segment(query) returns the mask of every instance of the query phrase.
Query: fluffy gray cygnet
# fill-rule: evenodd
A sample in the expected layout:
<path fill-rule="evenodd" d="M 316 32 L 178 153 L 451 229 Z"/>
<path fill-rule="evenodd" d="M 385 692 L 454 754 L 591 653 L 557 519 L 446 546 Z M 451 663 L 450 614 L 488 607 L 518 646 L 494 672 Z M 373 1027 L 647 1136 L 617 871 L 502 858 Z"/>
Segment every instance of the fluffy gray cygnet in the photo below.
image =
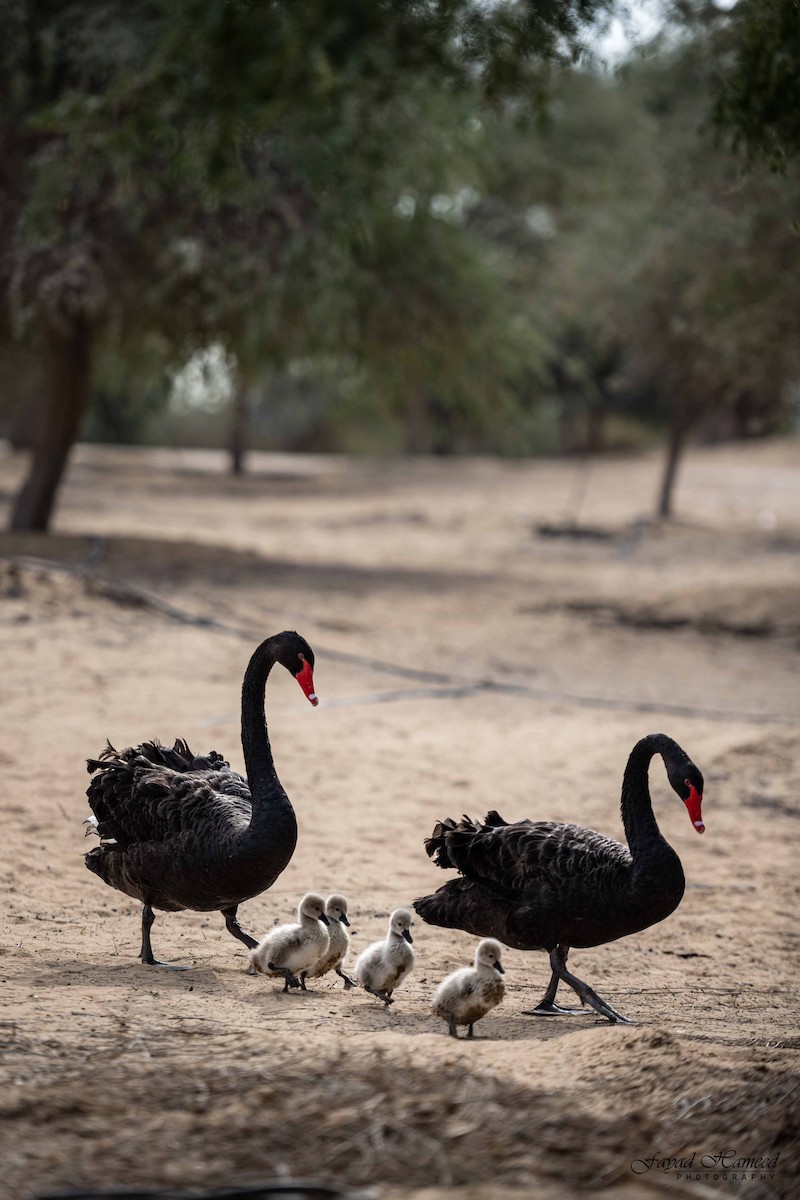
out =
<path fill-rule="evenodd" d="M 348 917 L 348 901 L 342 894 L 333 894 L 326 899 L 325 910 L 328 921 L 329 945 L 311 968 L 301 974 L 301 982 L 306 978 L 315 979 L 333 971 L 344 980 L 345 991 L 357 986 L 354 980 L 343 971 L 342 965 L 350 946 L 350 939 L 346 928 L 350 923 Z"/>
<path fill-rule="evenodd" d="M 260 973 L 284 976 L 284 993 L 291 987 L 298 987 L 306 991 L 303 975 L 326 951 L 329 944 L 328 919 L 325 913 L 325 902 L 319 894 L 307 893 L 298 906 L 298 923 L 279 926 L 266 935 L 258 945 L 250 951 L 250 974 Z"/>
<path fill-rule="evenodd" d="M 481 940 L 476 949 L 474 967 L 461 969 L 447 976 L 439 986 L 432 1004 L 433 1013 L 448 1022 L 448 1033 L 458 1039 L 456 1028 L 459 1024 L 468 1026 L 467 1038 L 473 1038 L 473 1025 L 501 1002 L 504 996 L 505 984 L 501 976 L 505 972 L 501 962 L 502 945 L 494 939 Z"/>
<path fill-rule="evenodd" d="M 405 909 L 396 909 L 390 914 L 388 936 L 384 941 L 374 943 L 364 950 L 357 959 L 355 969 L 356 977 L 365 989 L 389 1005 L 393 1002 L 392 993 L 406 978 L 414 966 L 414 951 L 409 947 L 413 939 L 410 932 L 412 921 L 411 913 Z"/>

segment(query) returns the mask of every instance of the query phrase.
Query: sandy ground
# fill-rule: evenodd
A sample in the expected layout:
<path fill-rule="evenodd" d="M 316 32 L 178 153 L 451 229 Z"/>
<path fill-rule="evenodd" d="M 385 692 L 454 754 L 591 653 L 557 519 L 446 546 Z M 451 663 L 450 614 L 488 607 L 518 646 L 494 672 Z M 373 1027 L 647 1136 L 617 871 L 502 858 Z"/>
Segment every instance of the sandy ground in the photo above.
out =
<path fill-rule="evenodd" d="M 2 841 L 0 1195 L 14 1197 L 76 1187 L 199 1187 L 308 1176 L 392 1198 L 573 1197 L 588 1188 L 622 1196 L 737 1194 L 754 1199 L 798 1195 L 797 872 L 800 689 L 800 445 L 781 443 L 694 452 L 681 475 L 678 522 L 661 530 L 644 520 L 657 484 L 656 459 L 618 459 L 589 468 L 571 463 L 374 462 L 258 456 L 252 478 L 229 481 L 216 455 L 79 447 L 51 536 L 0 538 Z M 355 951 L 383 932 L 388 912 L 445 881 L 421 847 L 436 818 L 497 807 L 506 818 L 569 819 L 622 837 L 617 801 L 627 751 L 642 734 L 662 729 L 683 744 L 706 775 L 706 836 L 697 837 L 656 761 L 650 779 L 658 818 L 690 881 L 681 907 L 667 922 L 613 945 L 573 953 L 572 968 L 638 1024 L 616 1028 L 590 1017 L 535 1019 L 522 1014 L 542 993 L 549 974 L 543 955 L 507 952 L 507 1000 L 480 1025 L 475 1043 L 452 1042 L 427 1008 L 437 980 L 472 957 L 472 938 L 416 923 L 417 968 L 392 1009 L 324 982 L 301 996 L 245 974 L 245 953 L 214 914 L 160 915 L 153 930 L 155 953 L 193 968 L 176 974 L 139 966 L 139 909 L 84 870 L 85 758 L 104 746 L 182 735 L 200 752 L 216 747 L 241 769 L 237 692 L 254 644 L 284 627 L 299 629 L 315 647 L 320 708 L 313 710 L 284 673 L 269 679 L 267 717 L 279 772 L 299 816 L 300 844 L 274 889 L 241 907 L 242 924 L 257 935 L 289 917 L 302 891 L 342 889 L 350 898 Z M 575 516 L 610 534 L 600 541 L 539 537 L 534 526 Z M 0 457 L 0 488 L 6 500 L 19 480 L 22 462 Z M 692 1166 L 646 1166 L 653 1157 L 687 1159 Z M 769 1160 L 757 1168 L 730 1165 L 741 1158 Z"/>

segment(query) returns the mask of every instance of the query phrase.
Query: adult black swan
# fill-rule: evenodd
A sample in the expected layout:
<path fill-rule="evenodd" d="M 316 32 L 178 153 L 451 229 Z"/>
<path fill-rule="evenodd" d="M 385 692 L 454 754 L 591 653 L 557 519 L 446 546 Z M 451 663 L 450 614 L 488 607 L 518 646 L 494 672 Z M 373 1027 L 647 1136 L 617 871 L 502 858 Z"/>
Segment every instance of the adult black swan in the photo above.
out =
<path fill-rule="evenodd" d="M 702 811 L 703 776 L 679 745 L 664 734 L 652 734 L 639 741 L 630 753 L 622 783 L 621 813 L 629 848 L 592 830 L 572 825 L 524 820 L 509 824 L 492 810 L 481 825 L 465 817 L 458 823 L 450 819 L 438 823 L 424 846 L 439 867 L 457 869 L 462 877 L 448 882 L 435 893 L 415 901 L 414 908 L 430 924 L 464 930 L 480 938 L 493 937 L 515 949 L 548 951 L 553 974 L 543 999 L 528 1016 L 588 1011 L 561 1008 L 554 1003 L 559 981 L 567 983 L 583 1002 L 614 1023 L 628 1020 L 567 969 L 567 956 L 571 947 L 594 947 L 642 930 L 666 918 L 679 905 L 686 883 L 678 856 L 661 835 L 653 813 L 648 783 L 648 768 L 654 754 L 662 755 L 671 786 L 684 802 L 696 831 L 703 833 Z"/>
<path fill-rule="evenodd" d="M 86 866 L 109 885 L 143 902 L 141 962 L 151 966 L 170 966 L 154 959 L 150 938 L 154 910 L 220 910 L 230 933 L 252 949 L 258 944 L 237 923 L 237 905 L 269 888 L 288 864 L 296 847 L 297 827 L 293 808 L 276 774 L 265 721 L 265 688 L 268 675 L 277 661 L 293 675 L 312 704 L 318 704 L 313 681 L 314 654 L 307 642 L 295 632 L 283 632 L 267 639 L 253 652 L 242 683 L 241 737 L 248 778 L 239 775 L 216 751 L 196 758 L 181 739 L 170 750 L 154 740 L 118 753 L 110 744 L 98 759 L 88 760 L 88 771 L 94 775 L 86 793 L 94 816 L 87 821 L 101 837 L 101 844 L 86 855 Z"/>

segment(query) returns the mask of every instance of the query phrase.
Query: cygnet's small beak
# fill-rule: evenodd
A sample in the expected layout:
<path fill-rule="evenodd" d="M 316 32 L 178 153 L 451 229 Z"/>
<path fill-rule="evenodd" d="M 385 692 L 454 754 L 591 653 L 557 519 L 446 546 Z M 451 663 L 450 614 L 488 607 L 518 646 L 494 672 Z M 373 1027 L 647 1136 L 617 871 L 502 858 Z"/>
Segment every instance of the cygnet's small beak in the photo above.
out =
<path fill-rule="evenodd" d="M 413 939 L 411 934 L 409 930 L 405 929 L 402 936 L 409 944 L 413 943 Z"/>
<path fill-rule="evenodd" d="M 349 920 L 346 914 L 341 914 L 341 924 L 346 926 L 350 926 Z"/>
<path fill-rule="evenodd" d="M 504 968 L 501 963 L 498 961 L 494 964 L 496 969 L 499 973 L 503 974 L 505 973 Z"/>
<path fill-rule="evenodd" d="M 319 917 L 319 919 L 324 925 L 329 926 L 330 922 L 326 914 L 322 913 Z"/>

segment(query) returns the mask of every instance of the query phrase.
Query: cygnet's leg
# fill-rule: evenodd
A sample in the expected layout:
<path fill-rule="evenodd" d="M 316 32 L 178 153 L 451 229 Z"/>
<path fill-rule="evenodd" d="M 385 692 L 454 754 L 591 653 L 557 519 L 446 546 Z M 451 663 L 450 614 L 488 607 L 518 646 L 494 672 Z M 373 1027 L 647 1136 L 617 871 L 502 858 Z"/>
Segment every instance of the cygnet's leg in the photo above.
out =
<path fill-rule="evenodd" d="M 457 1028 L 455 1019 L 453 1015 L 448 1015 L 448 1035 L 458 1040 Z"/>
<path fill-rule="evenodd" d="M 555 998 L 560 979 L 558 974 L 554 969 L 548 987 L 541 1001 L 533 1010 L 523 1010 L 523 1015 L 549 1016 L 554 1015 L 584 1015 L 590 1013 L 591 1009 L 563 1007 L 555 1003 Z M 556 946 L 556 951 L 562 964 L 565 966 L 569 952 L 569 947 L 564 945 Z"/>
<path fill-rule="evenodd" d="M 307 991 L 306 985 L 305 981 L 307 976 L 307 971 L 302 971 L 299 977 L 301 991 Z"/>
<path fill-rule="evenodd" d="M 384 1002 L 387 1007 L 393 1003 L 390 993 L 382 992 L 374 989 L 365 984 L 364 985 L 364 990 Z"/>
<path fill-rule="evenodd" d="M 335 973 L 344 980 L 344 989 L 349 990 L 357 986 L 356 981 L 349 976 L 342 970 L 340 965 L 335 966 Z"/>
<path fill-rule="evenodd" d="M 285 993 L 289 991 L 290 987 L 295 988 L 300 988 L 300 982 L 290 969 L 286 968 L 282 968 L 271 962 L 267 964 L 269 970 L 277 974 L 282 974 L 285 980 L 283 992 Z"/>
<path fill-rule="evenodd" d="M 588 1004 L 596 1011 L 612 1023 L 634 1023 L 615 1010 L 596 993 L 590 986 L 568 971 L 565 964 L 559 956 L 558 948 L 554 948 L 550 954 L 551 965 L 554 972 L 575 991 L 582 1003 Z"/>
<path fill-rule="evenodd" d="M 245 932 L 241 927 L 237 918 L 238 905 L 220 910 L 225 919 L 226 927 L 229 933 L 242 942 L 250 949 L 255 948 L 259 943 Z"/>
<path fill-rule="evenodd" d="M 474 1038 L 474 1024 L 470 1023 L 468 1027 L 468 1031 L 466 1036 L 469 1040 Z"/>
<path fill-rule="evenodd" d="M 142 911 L 142 943 L 140 955 L 143 965 L 178 970 L 187 970 L 187 966 L 164 963 L 155 959 L 153 954 L 150 937 L 150 930 L 154 921 L 154 914 L 150 904 L 145 904 Z"/>

